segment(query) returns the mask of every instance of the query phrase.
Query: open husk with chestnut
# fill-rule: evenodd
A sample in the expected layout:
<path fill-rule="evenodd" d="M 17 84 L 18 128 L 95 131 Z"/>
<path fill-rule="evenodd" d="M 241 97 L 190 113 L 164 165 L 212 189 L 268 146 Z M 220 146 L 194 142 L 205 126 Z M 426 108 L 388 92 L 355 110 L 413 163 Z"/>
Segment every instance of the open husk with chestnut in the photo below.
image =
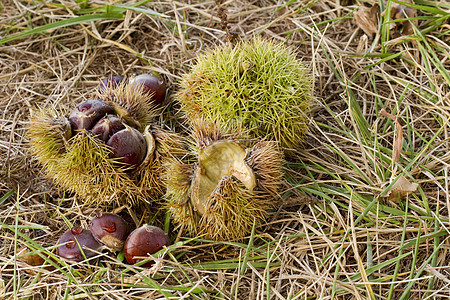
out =
<path fill-rule="evenodd" d="M 205 124 L 201 121 L 193 124 L 193 132 L 188 142 L 189 146 L 182 156 L 173 156 L 164 160 L 164 172 L 163 179 L 166 189 L 166 205 L 178 227 L 193 236 L 201 235 L 208 239 L 221 240 L 240 239 L 247 235 L 254 225 L 260 224 L 266 217 L 270 208 L 274 207 L 278 198 L 278 191 L 281 185 L 283 176 L 282 168 L 283 162 L 283 156 L 277 142 L 258 140 L 242 140 L 228 134 L 216 124 Z"/>
<path fill-rule="evenodd" d="M 153 201 L 163 193 L 159 177 L 161 172 L 161 157 L 175 153 L 180 146 L 176 134 L 150 123 L 159 112 L 152 93 L 146 91 L 145 86 L 123 80 L 116 84 L 112 84 L 100 89 L 95 99 L 81 102 L 69 113 L 64 114 L 50 109 L 41 108 L 35 112 L 28 127 L 28 134 L 33 154 L 39 163 L 43 165 L 47 175 L 63 188 L 78 195 L 84 204 L 89 205 L 110 204 L 114 205 L 133 204 Z"/>

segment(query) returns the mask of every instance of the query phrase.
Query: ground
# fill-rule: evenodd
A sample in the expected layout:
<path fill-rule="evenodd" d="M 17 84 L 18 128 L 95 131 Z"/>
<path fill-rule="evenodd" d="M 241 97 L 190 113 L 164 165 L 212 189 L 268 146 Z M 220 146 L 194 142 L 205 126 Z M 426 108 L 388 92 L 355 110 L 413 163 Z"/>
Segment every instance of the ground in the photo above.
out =
<path fill-rule="evenodd" d="M 450 297 L 449 232 L 450 218 L 449 169 L 450 71 L 449 2 L 423 0 L 399 2 L 313 0 L 309 1 L 142 1 L 139 6 L 133 1 L 61 1 L 5 0 L 0 3 L 0 178 L 0 298 L 9 299 L 330 299 L 436 299 Z M 116 207 L 114 211 L 127 215 L 137 225 L 151 223 L 168 229 L 173 243 L 168 255 L 149 269 L 125 264 L 122 256 L 104 252 L 97 261 L 75 265 L 56 261 L 57 269 L 31 265 L 23 261 L 22 248 L 53 253 L 59 237 L 71 224 L 87 227 L 90 219 L 99 211 L 113 208 L 83 206 L 83 200 L 55 186 L 32 156 L 25 131 L 31 116 L 37 107 L 70 110 L 75 104 L 90 97 L 102 78 L 155 72 L 165 80 L 169 91 L 164 111 L 156 122 L 177 129 L 177 104 L 172 100 L 181 76 L 206 49 L 226 45 L 232 35 L 228 31 L 235 32 L 239 40 L 258 35 L 292 47 L 313 73 L 316 100 L 309 118 L 309 131 L 302 146 L 286 157 L 284 183 L 276 207 L 265 221 L 243 240 L 211 241 L 196 237 L 191 239 L 176 231 L 159 205 L 144 208 Z M 56 29 L 54 23 L 66 20 L 64 25 Z"/>

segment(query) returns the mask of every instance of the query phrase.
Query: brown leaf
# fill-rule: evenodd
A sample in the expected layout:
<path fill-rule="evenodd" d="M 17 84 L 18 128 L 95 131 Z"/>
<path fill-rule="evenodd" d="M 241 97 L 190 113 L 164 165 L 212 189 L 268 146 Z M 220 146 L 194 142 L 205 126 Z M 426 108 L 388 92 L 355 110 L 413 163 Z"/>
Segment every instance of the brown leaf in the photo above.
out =
<path fill-rule="evenodd" d="M 392 158 L 392 162 L 399 162 L 399 159 L 402 147 L 403 139 L 403 133 L 402 128 L 396 116 L 393 115 L 387 112 L 383 109 L 380 111 L 380 115 L 381 114 L 388 117 L 394 121 L 395 121 L 396 129 L 396 135 L 394 138 L 393 147 Z"/>
<path fill-rule="evenodd" d="M 42 266 L 46 263 L 45 262 L 44 258 L 43 258 L 37 254 L 36 254 L 31 255 L 18 257 L 18 260 L 22 261 L 26 263 L 31 266 Z M 17 252 L 18 255 L 24 255 L 30 252 L 27 248 L 20 248 Z M 25 271 L 28 273 L 32 274 L 36 274 L 36 272 L 34 269 L 30 269 L 26 268 Z M 50 265 L 51 266 L 46 266 L 45 269 L 51 271 L 55 269 L 54 267 Z"/>
<path fill-rule="evenodd" d="M 418 20 L 410 20 L 412 21 L 407 20 L 399 22 L 391 22 L 393 21 L 408 18 L 412 18 L 417 16 L 417 10 L 413 8 L 400 4 L 392 2 L 391 6 L 390 17 L 391 24 L 390 25 L 390 32 L 391 36 L 395 38 L 404 35 L 410 35 L 414 33 L 414 28 L 411 23 L 412 22 L 416 27 L 418 24 Z M 404 2 L 413 3 L 413 0 L 403 0 Z M 382 14 L 383 17 L 385 15 L 385 11 Z"/>
<path fill-rule="evenodd" d="M 375 4 L 370 8 L 362 6 L 359 10 L 354 13 L 354 18 L 356 23 L 368 36 L 372 36 L 372 35 L 377 33 L 378 31 L 378 18 L 379 8 L 378 4 Z"/>
<path fill-rule="evenodd" d="M 386 195 L 391 201 L 398 202 L 399 196 L 403 197 L 410 194 L 411 193 L 416 191 L 418 187 L 418 183 L 411 183 L 405 176 L 401 175 L 391 188 Z"/>
<path fill-rule="evenodd" d="M 45 261 L 42 257 L 37 254 L 33 254 L 35 255 L 31 255 L 18 257 L 18 259 L 32 266 L 36 266 L 43 265 Z M 18 254 L 23 255 L 29 253 L 28 249 L 26 248 L 22 248 L 18 250 Z"/>

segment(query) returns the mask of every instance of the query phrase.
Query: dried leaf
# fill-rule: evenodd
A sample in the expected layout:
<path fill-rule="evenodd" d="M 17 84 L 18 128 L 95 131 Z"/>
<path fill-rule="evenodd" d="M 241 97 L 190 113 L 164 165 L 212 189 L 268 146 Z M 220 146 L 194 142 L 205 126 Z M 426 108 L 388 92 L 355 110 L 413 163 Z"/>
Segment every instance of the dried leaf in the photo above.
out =
<path fill-rule="evenodd" d="M 356 48 L 356 53 L 361 54 L 367 52 L 368 46 L 368 37 L 365 33 L 364 35 L 362 35 L 358 43 L 357 50 Z"/>
<path fill-rule="evenodd" d="M 354 18 L 356 23 L 368 36 L 372 36 L 372 35 L 377 33 L 378 31 L 378 20 L 379 8 L 378 4 L 374 4 L 371 8 L 365 7 L 360 7 L 360 9 L 354 13 Z"/>
<path fill-rule="evenodd" d="M 42 257 L 37 254 L 32 254 L 34 255 L 22 256 L 17 259 L 26 263 L 31 266 L 42 266 L 45 264 L 45 260 Z M 17 253 L 19 255 L 24 255 L 30 252 L 27 248 L 23 247 L 25 248 L 20 248 Z M 31 268 L 25 268 L 24 271 L 30 274 L 36 274 L 36 270 L 35 270 Z M 52 265 L 48 265 L 44 267 L 46 270 L 51 271 L 55 269 Z"/>
<path fill-rule="evenodd" d="M 391 36 L 395 38 L 404 35 L 410 35 L 414 33 L 414 28 L 411 23 L 412 22 L 416 27 L 418 24 L 418 20 L 407 20 L 399 22 L 394 22 L 392 21 L 408 18 L 412 18 L 417 16 L 417 10 L 413 8 L 400 4 L 392 2 L 391 6 L 390 15 L 390 22 L 391 20 L 390 28 L 390 32 Z M 408 3 L 413 3 L 413 0 L 402 0 Z M 383 17 L 385 15 L 385 11 L 382 14 Z"/>
<path fill-rule="evenodd" d="M 31 266 L 39 266 L 44 264 L 45 260 L 37 254 L 33 254 L 35 255 L 23 256 L 22 256 L 18 258 L 19 260 L 24 262 Z M 21 248 L 20 250 L 19 248 L 18 255 L 19 253 L 22 255 L 29 253 L 29 250 L 26 248 Z"/>
<path fill-rule="evenodd" d="M 401 175 L 391 188 L 386 195 L 391 201 L 398 202 L 399 196 L 403 197 L 410 194 L 411 193 L 416 191 L 418 187 L 418 183 L 411 183 L 405 176 Z"/>
<path fill-rule="evenodd" d="M 402 147 L 403 139 L 403 133 L 402 128 L 399 122 L 397 117 L 389 113 L 387 113 L 383 108 L 380 113 L 383 115 L 388 117 L 394 121 L 395 121 L 396 129 L 396 135 L 394 138 L 393 147 L 392 158 L 392 162 L 399 162 L 399 159 Z"/>

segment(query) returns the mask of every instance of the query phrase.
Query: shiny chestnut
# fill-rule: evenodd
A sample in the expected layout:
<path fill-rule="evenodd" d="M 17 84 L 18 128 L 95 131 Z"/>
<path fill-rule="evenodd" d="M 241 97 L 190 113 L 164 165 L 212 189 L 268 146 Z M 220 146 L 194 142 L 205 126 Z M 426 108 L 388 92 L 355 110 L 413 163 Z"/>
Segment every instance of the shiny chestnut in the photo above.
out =
<path fill-rule="evenodd" d="M 80 262 L 84 260 L 84 256 L 88 259 L 96 255 L 95 251 L 99 251 L 101 248 L 101 244 L 96 241 L 89 230 L 86 230 L 79 226 L 77 226 L 65 232 L 61 237 L 58 244 L 62 244 L 57 248 L 57 254 L 66 261 Z"/>
<path fill-rule="evenodd" d="M 130 80 L 129 84 L 134 86 L 142 91 L 142 93 L 151 94 L 154 104 L 158 105 L 162 103 L 165 99 L 166 93 L 166 86 L 163 80 L 156 76 L 149 74 L 143 74 L 135 77 Z"/>
<path fill-rule="evenodd" d="M 155 226 L 147 225 L 147 224 L 133 231 L 128 237 L 125 243 L 124 249 L 125 257 L 128 263 L 133 264 L 143 260 L 145 257 L 155 253 L 161 250 L 165 246 L 169 246 L 170 242 L 169 238 L 165 232 L 160 228 Z M 148 267 L 150 266 L 155 262 L 149 261 L 142 266 Z"/>
<path fill-rule="evenodd" d="M 123 123 L 117 116 L 108 114 L 99 120 L 95 125 L 90 131 L 96 136 L 105 142 L 108 141 L 111 136 L 117 132 L 125 128 L 125 126 Z"/>
<path fill-rule="evenodd" d="M 131 127 L 126 126 L 126 128 L 117 132 L 107 141 L 107 145 L 111 147 L 111 158 L 117 158 L 120 163 L 134 167 L 139 166 L 146 156 L 147 152 L 147 145 L 144 136 L 137 130 Z"/>
<path fill-rule="evenodd" d="M 109 91 L 109 90 L 117 88 L 117 87 L 124 79 L 124 77 L 118 76 L 110 76 L 112 77 L 108 77 L 101 80 L 98 87 L 98 90 L 102 93 Z"/>
<path fill-rule="evenodd" d="M 107 114 L 114 114 L 114 109 L 112 106 L 101 100 L 86 100 L 75 107 L 75 108 L 70 115 L 69 118 L 72 128 L 75 132 L 84 129 L 89 130 L 103 117 Z"/>
<path fill-rule="evenodd" d="M 105 245 L 114 252 L 118 252 L 122 250 L 125 242 L 127 238 L 130 233 L 129 227 L 125 220 L 117 214 L 105 212 L 97 214 L 91 221 L 89 224 L 92 234 L 96 240 Z"/>

